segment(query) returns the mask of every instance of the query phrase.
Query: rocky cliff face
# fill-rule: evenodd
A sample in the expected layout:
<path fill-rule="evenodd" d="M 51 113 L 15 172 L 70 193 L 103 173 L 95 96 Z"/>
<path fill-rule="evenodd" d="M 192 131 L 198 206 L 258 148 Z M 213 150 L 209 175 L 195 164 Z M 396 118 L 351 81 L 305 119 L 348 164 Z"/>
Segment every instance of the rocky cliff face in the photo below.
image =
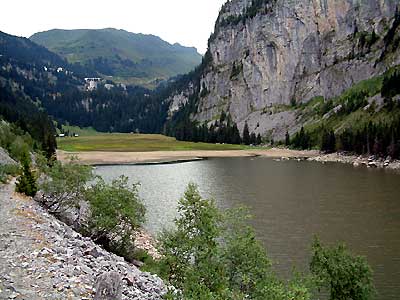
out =
<path fill-rule="evenodd" d="M 228 112 L 241 129 L 247 120 L 251 131 L 262 135 L 282 139 L 287 129 L 292 132 L 302 125 L 295 110 L 290 108 L 291 104 L 307 102 L 318 95 L 327 99 L 338 95 L 351 86 L 360 81 L 382 73 L 389 67 L 400 63 L 399 48 L 390 44 L 399 36 L 399 0 L 365 0 L 361 1 L 347 0 L 230 0 L 222 9 L 216 24 L 215 32 L 210 39 L 209 50 L 213 60 L 201 77 L 200 88 L 203 92 L 192 118 L 201 122 L 213 120 L 223 111 Z M 181 94 L 180 101 L 187 101 Z"/>

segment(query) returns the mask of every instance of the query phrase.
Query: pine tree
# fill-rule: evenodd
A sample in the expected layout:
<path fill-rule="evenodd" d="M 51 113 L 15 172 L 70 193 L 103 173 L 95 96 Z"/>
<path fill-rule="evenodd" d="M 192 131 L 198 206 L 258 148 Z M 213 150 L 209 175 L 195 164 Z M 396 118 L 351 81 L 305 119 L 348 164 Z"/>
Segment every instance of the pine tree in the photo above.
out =
<path fill-rule="evenodd" d="M 321 151 L 323 151 L 327 153 L 330 153 L 335 152 L 336 148 L 336 138 L 334 133 L 333 130 L 328 130 L 324 129 L 322 134 Z"/>
<path fill-rule="evenodd" d="M 20 193 L 23 193 L 28 196 L 34 197 L 36 194 L 38 189 L 36 184 L 36 180 L 31 170 L 30 169 L 30 163 L 27 154 L 25 153 L 22 158 L 21 162 L 23 166 L 23 173 L 19 178 L 17 183 L 16 184 L 16 191 Z"/>
<path fill-rule="evenodd" d="M 250 144 L 252 145 L 256 145 L 257 141 L 256 135 L 253 131 L 250 136 Z"/>
<path fill-rule="evenodd" d="M 257 137 L 257 145 L 261 145 L 262 143 L 262 139 L 260 134 L 258 134 Z"/>
<path fill-rule="evenodd" d="M 250 145 L 251 141 L 250 140 L 250 135 L 248 125 L 246 121 L 244 126 L 243 133 L 243 143 L 246 145 Z"/>
<path fill-rule="evenodd" d="M 232 134 L 233 132 L 232 143 L 235 144 L 241 144 L 242 140 L 240 136 L 240 133 L 238 128 L 236 124 L 233 125 Z"/>
<path fill-rule="evenodd" d="M 285 141 L 285 145 L 288 146 L 290 145 L 290 136 L 288 131 L 286 132 Z"/>

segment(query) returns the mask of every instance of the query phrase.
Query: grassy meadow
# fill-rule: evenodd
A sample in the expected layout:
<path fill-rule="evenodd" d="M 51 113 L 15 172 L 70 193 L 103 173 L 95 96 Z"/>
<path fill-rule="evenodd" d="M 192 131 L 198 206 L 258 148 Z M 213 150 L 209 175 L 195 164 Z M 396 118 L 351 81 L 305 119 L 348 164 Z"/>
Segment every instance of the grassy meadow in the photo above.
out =
<path fill-rule="evenodd" d="M 240 145 L 218 144 L 199 143 L 178 141 L 174 138 L 156 134 L 133 134 L 111 133 L 95 133 L 97 134 L 75 137 L 57 138 L 58 149 L 71 152 L 98 151 L 123 152 L 140 152 L 163 151 L 179 151 L 202 150 L 235 150 L 248 149 L 247 146 Z"/>

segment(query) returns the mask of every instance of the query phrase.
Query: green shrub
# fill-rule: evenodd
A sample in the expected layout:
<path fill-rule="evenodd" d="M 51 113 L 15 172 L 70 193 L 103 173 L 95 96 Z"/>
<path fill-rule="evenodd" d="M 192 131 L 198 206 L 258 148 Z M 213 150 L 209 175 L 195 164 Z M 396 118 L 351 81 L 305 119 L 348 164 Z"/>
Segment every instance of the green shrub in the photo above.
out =
<path fill-rule="evenodd" d="M 95 241 L 104 246 L 107 250 L 124 257 L 128 260 L 134 259 L 134 231 L 144 223 L 145 209 L 139 198 L 136 184 L 129 186 L 127 177 L 122 176 L 109 184 L 105 183 L 100 177 L 92 187 L 87 189 L 85 193 L 85 198 L 88 202 L 90 206 L 90 216 L 88 220 L 88 229 L 91 236 Z"/>
<path fill-rule="evenodd" d="M 9 150 L 11 157 L 15 159 L 16 160 L 21 162 L 24 157 L 25 156 L 30 157 L 26 154 L 29 154 L 30 150 L 30 148 L 29 146 L 24 140 L 21 136 L 17 136 L 13 142 L 11 144 Z"/>
<path fill-rule="evenodd" d="M 19 166 L 14 164 L 8 164 L 6 165 L 0 164 L 0 182 L 2 183 L 6 183 L 8 176 L 13 176 L 20 175 L 20 171 L 21 171 Z"/>
<path fill-rule="evenodd" d="M 20 193 L 24 193 L 25 195 L 33 197 L 36 195 L 38 188 L 37 189 L 36 179 L 30 168 L 30 162 L 26 154 L 21 158 L 21 159 L 23 170 L 23 174 L 19 177 L 17 182 L 16 185 L 16 191 Z"/>
<path fill-rule="evenodd" d="M 38 160 L 40 170 L 45 173 L 45 180 L 40 184 L 40 188 L 43 192 L 43 196 L 37 200 L 48 209 L 51 214 L 59 215 L 71 208 L 79 208 L 80 203 L 84 200 L 84 193 L 88 182 L 93 179 L 92 168 L 88 166 L 78 164 L 74 159 L 69 163 L 63 164 L 57 160 L 51 168 L 46 165 L 46 159 L 42 157 L 42 158 Z"/>
<path fill-rule="evenodd" d="M 255 299 L 263 300 L 267 299 L 284 300 L 292 299 L 301 300 L 310 299 L 310 291 L 307 285 L 299 280 L 290 281 L 288 285 L 280 281 L 271 270 L 271 263 L 267 256 L 264 248 L 255 237 L 254 230 L 247 225 L 247 216 L 243 210 L 233 210 L 223 214 L 218 210 L 212 200 L 202 199 L 195 185 L 189 184 L 184 196 L 180 201 L 178 209 L 180 217 L 175 220 L 176 230 L 164 233 L 160 240 L 160 251 L 163 255 L 161 263 L 168 274 L 165 278 L 181 292 L 170 292 L 167 299 L 184 299 L 188 300 L 207 299 Z"/>
<path fill-rule="evenodd" d="M 349 299 L 358 300 L 370 300 L 374 293 L 374 289 L 372 281 L 372 272 L 365 258 L 358 256 L 354 256 L 348 251 L 344 245 L 340 245 L 336 247 L 323 247 L 317 238 L 313 244 L 313 255 L 310 267 L 311 271 L 319 281 L 319 286 L 327 288 L 330 292 L 330 300 L 345 300 Z"/>

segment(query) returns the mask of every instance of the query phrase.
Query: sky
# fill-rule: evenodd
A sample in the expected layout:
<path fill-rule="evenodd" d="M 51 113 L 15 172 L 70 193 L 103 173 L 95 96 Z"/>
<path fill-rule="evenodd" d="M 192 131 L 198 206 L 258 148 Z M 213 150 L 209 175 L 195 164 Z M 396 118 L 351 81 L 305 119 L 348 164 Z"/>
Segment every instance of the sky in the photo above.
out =
<path fill-rule="evenodd" d="M 213 30 L 215 22 L 221 7 L 227 0 L 113 0 L 109 1 L 101 0 L 95 1 L 89 0 L 2 0 L 1 6 L 0 31 L 14 35 L 28 37 L 35 33 L 52 29 L 89 29 L 112 28 L 123 29 L 131 32 L 157 35 L 172 44 L 177 42 L 185 46 L 196 47 L 200 53 L 205 54 L 207 47 L 207 41 Z"/>

